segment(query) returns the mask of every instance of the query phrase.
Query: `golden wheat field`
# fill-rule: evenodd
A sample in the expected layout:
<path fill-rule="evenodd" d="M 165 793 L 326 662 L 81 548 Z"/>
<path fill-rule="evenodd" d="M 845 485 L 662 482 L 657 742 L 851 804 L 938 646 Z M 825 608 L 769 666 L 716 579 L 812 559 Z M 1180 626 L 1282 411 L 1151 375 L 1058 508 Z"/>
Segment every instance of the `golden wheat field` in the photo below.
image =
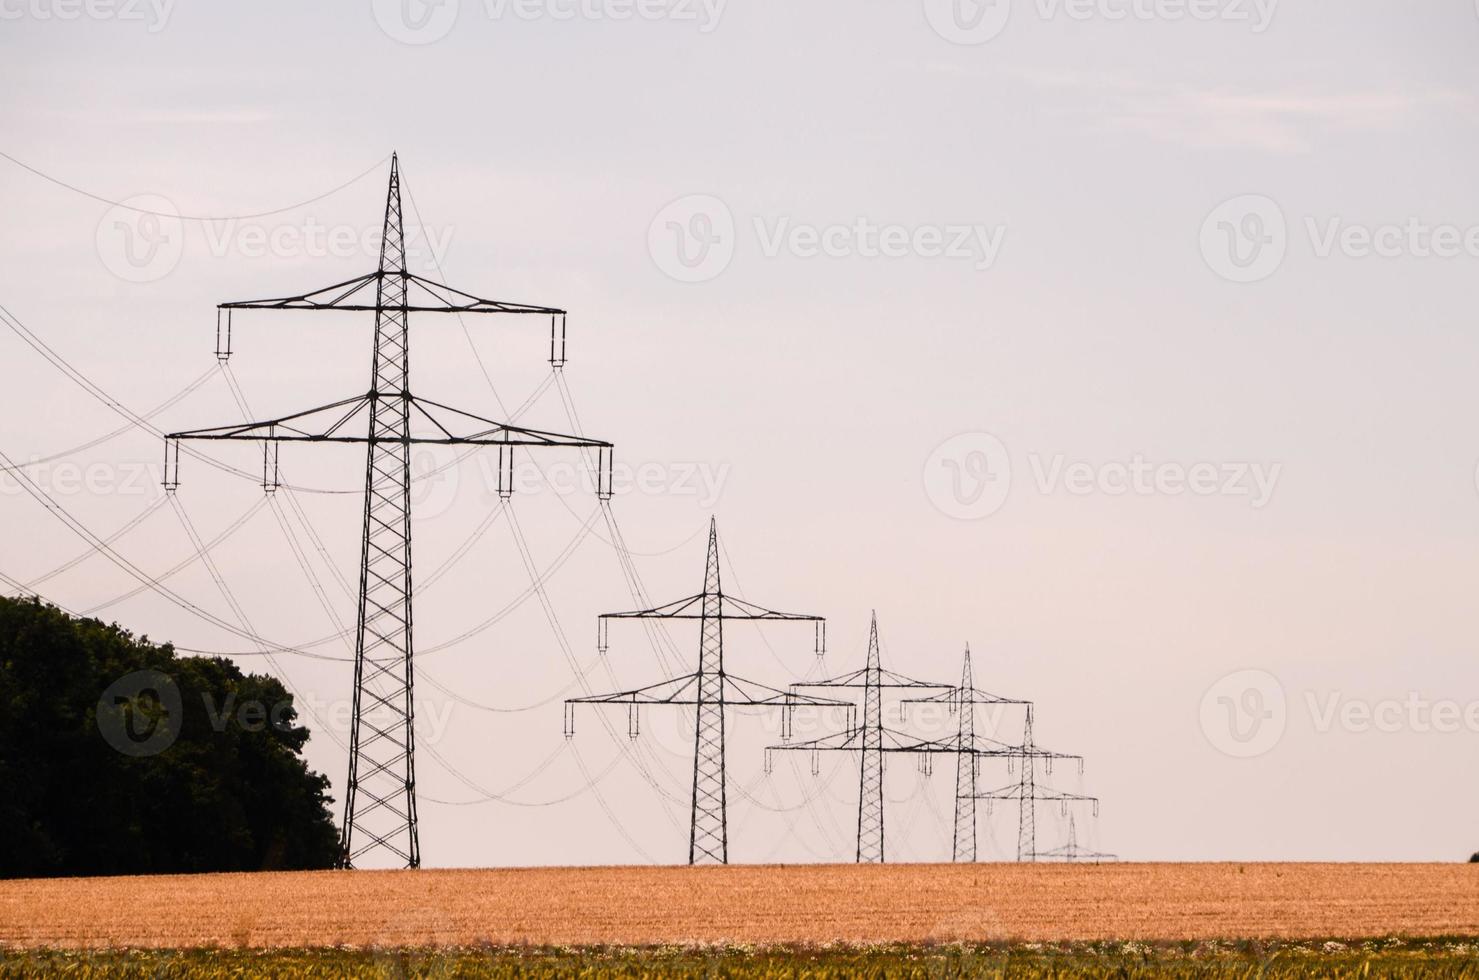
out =
<path fill-rule="evenodd" d="M 985 865 L 780 866 L 312 872 L 0 881 L 0 944 L 10 948 L 130 948 L 492 945 L 857 944 L 1006 940 L 1031 941 L 1345 938 L 1479 935 L 1479 868 L 1465 865 L 1116 864 L 1099 866 Z"/>

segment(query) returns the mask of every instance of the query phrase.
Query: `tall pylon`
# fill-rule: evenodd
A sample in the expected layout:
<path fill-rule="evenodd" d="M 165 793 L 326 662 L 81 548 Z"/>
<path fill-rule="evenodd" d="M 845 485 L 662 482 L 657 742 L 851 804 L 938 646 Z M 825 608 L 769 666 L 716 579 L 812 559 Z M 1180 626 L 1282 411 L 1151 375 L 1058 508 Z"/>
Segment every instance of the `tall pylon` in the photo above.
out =
<path fill-rule="evenodd" d="M 512 492 L 513 450 L 516 446 L 597 449 L 597 494 L 610 498 L 611 443 L 515 427 L 411 394 L 408 315 L 413 312 L 511 314 L 549 316 L 552 364 L 564 364 L 565 310 L 486 300 L 409 272 L 406 263 L 398 156 L 392 154 L 378 267 L 374 272 L 298 296 L 219 304 L 217 316 L 217 358 L 224 362 L 232 353 L 231 317 L 234 310 L 326 310 L 374 312 L 371 386 L 368 393 L 270 420 L 173 433 L 166 437 L 165 488 L 178 489 L 180 443 L 201 440 L 242 440 L 264 446 L 263 486 L 269 493 L 279 488 L 278 452 L 282 442 L 348 443 L 367 445 L 355 644 L 352 719 L 339 866 L 352 869 L 363 857 L 387 855 L 402 867 L 419 867 L 421 856 L 416 800 L 415 763 L 411 451 L 417 444 L 497 446 L 499 452 L 498 491 L 505 498 Z"/>
<path fill-rule="evenodd" d="M 705 586 L 703 595 L 698 680 L 699 695 L 696 715 L 689 858 L 692 865 L 700 854 L 723 863 L 727 863 L 727 798 L 725 772 L 725 721 L 723 639 L 723 619 L 720 608 L 722 592 L 716 519 L 711 517 L 706 560 Z"/>
<path fill-rule="evenodd" d="M 369 438 L 367 449 L 350 754 L 341 842 L 341 864 L 352 867 L 353 831 L 361 828 L 414 868 L 420 865 L 419 829 L 416 811 L 411 524 L 409 354 L 406 271 L 398 157 L 392 156 L 377 281 L 372 378 L 369 396 Z M 378 811 L 388 815 L 377 836 L 370 828 Z"/>
<path fill-rule="evenodd" d="M 956 862 L 975 862 L 977 837 L 975 794 L 980 759 L 972 752 L 959 752 L 956 757 L 956 800 L 952 846 L 952 860 Z M 958 704 L 958 741 L 963 746 L 973 745 L 975 740 L 974 711 L 969 703 Z M 970 649 L 967 644 L 964 657 L 960 690 L 965 693 L 973 690 Z"/>
<path fill-rule="evenodd" d="M 881 684 L 881 668 L 877 629 L 877 619 L 875 611 L 871 620 L 864 688 L 864 718 L 860 775 L 858 823 L 856 863 L 884 863 L 884 823 Z"/>
<path fill-rule="evenodd" d="M 935 754 L 954 752 L 953 740 L 935 741 L 916 738 L 883 725 L 882 692 L 886 689 L 951 689 L 953 685 L 916 680 L 881 668 L 876 610 L 870 621 L 867 659 L 863 668 L 831 679 L 792 684 L 792 689 L 807 688 L 828 689 L 851 688 L 863 691 L 863 721 L 862 726 L 807 742 L 773 745 L 766 749 L 766 771 L 772 768 L 771 754 L 776 751 L 837 752 L 860 752 L 859 801 L 855 858 L 858 863 L 882 863 L 886 860 L 883 782 L 885 753 L 920 754 L 922 763 Z"/>
<path fill-rule="evenodd" d="M 726 710 L 734 706 L 773 706 L 782 708 L 782 736 L 788 738 L 792 713 L 798 707 L 851 708 L 849 702 L 826 698 L 809 697 L 744 680 L 727 672 L 724 661 L 723 622 L 729 620 L 814 622 L 817 648 L 821 653 L 824 620 L 820 616 L 775 612 L 722 592 L 716 520 L 710 522 L 703 592 L 653 609 L 601 615 L 598 626 L 598 645 L 605 651 L 610 619 L 699 619 L 700 635 L 698 671 L 633 690 L 566 700 L 566 738 L 574 735 L 574 706 L 578 704 L 627 705 L 629 713 L 629 737 L 639 735 L 638 712 L 643 705 L 693 705 L 696 711 L 688 864 L 728 864 L 727 791 L 725 740 Z"/>

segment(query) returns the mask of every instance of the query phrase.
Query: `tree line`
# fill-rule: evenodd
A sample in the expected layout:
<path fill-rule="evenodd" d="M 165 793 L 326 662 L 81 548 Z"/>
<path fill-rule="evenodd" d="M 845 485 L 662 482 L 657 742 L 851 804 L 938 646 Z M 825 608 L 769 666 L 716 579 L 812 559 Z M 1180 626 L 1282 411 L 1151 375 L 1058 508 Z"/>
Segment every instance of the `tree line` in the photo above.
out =
<path fill-rule="evenodd" d="M 298 722 L 291 695 L 274 677 L 245 673 L 226 657 L 177 656 L 173 648 L 92 619 L 75 618 L 40 600 L 0 598 L 0 799 L 0 877 L 26 877 L 322 868 L 334 865 L 338 844 L 327 778 L 310 770 L 301 755 L 310 732 Z"/>

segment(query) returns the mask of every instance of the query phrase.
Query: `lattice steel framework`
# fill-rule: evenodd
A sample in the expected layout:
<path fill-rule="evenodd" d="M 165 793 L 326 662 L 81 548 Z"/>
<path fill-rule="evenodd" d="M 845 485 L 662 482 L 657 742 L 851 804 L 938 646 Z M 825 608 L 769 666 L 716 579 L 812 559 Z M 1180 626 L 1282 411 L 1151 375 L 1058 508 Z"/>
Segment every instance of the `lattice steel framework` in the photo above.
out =
<path fill-rule="evenodd" d="M 882 717 L 882 691 L 886 689 L 949 689 L 952 685 L 916 680 L 881 668 L 876 611 L 871 617 L 867 658 L 863 669 L 826 680 L 795 683 L 792 688 L 838 689 L 842 688 L 863 689 L 863 724 L 841 733 L 806 742 L 767 747 L 766 771 L 771 769 L 770 753 L 777 751 L 835 751 L 860 753 L 859 800 L 855 860 L 859 863 L 883 863 L 885 859 L 884 804 L 883 788 L 884 756 L 889 753 L 913 753 L 924 757 L 955 751 L 947 742 L 918 739 L 885 726 Z"/>
<path fill-rule="evenodd" d="M 906 710 L 913 705 L 945 704 L 958 718 L 956 738 L 956 788 L 952 858 L 955 862 L 974 862 L 977 858 L 977 785 L 980 773 L 980 761 L 983 756 L 1005 756 L 1010 764 L 1020 747 L 1007 746 L 1003 752 L 1003 743 L 993 739 L 978 739 L 975 728 L 976 707 L 982 705 L 1007 706 L 1022 706 L 1031 711 L 1031 702 L 999 696 L 974 687 L 971 651 L 967 645 L 963 659 L 961 686 L 931 697 L 908 699 L 903 703 Z"/>
<path fill-rule="evenodd" d="M 367 856 L 385 854 L 404 867 L 418 867 L 421 861 L 415 780 L 413 586 L 410 454 L 417 444 L 496 446 L 499 452 L 498 491 L 505 498 L 512 492 L 513 447 L 568 447 L 596 451 L 598 494 L 610 497 L 611 443 L 515 427 L 411 394 L 408 317 L 411 312 L 538 315 L 550 318 L 552 363 L 559 367 L 565 360 L 565 310 L 482 299 L 407 271 L 398 157 L 392 156 L 377 271 L 298 296 L 220 304 L 217 316 L 217 357 L 223 361 L 230 357 L 232 311 L 253 309 L 374 312 L 374 331 L 371 384 L 368 393 L 270 420 L 173 433 L 166 440 L 165 485 L 171 491 L 178 487 L 179 445 L 186 440 L 243 440 L 264 446 L 263 485 L 270 492 L 279 486 L 277 455 L 282 442 L 349 443 L 367 445 L 350 745 L 339 864 L 348 869 Z"/>
<path fill-rule="evenodd" d="M 1038 784 L 1036 773 L 1037 762 L 1041 760 L 1045 767 L 1045 774 L 1051 776 L 1053 761 L 1063 759 L 1076 761 L 1081 774 L 1083 770 L 1083 758 L 1078 755 L 1059 753 L 1041 749 L 1036 745 L 1033 733 L 1033 709 L 1029 706 L 1024 727 L 1023 744 L 1017 747 L 1009 764 L 1020 765 L 1018 780 L 999 789 L 977 794 L 977 798 L 990 801 L 1015 800 L 1018 804 L 1018 862 L 1032 862 L 1040 856 L 1036 846 L 1037 803 L 1043 801 L 1059 802 L 1066 810 L 1070 803 L 1085 802 L 1092 804 L 1094 815 L 1098 815 L 1099 801 L 1095 797 L 1058 790 Z"/>
<path fill-rule="evenodd" d="M 858 826 L 856 861 L 860 863 L 884 863 L 884 832 L 881 673 L 876 614 L 873 614 L 870 626 L 870 636 L 865 672 L 864 720 L 860 766 Z"/>
<path fill-rule="evenodd" d="M 1035 853 L 1035 859 L 1042 861 L 1062 861 L 1070 863 L 1083 862 L 1099 863 L 1107 861 L 1111 862 L 1119 860 L 1115 854 L 1080 848 L 1077 839 L 1075 816 L 1070 812 L 1067 841 L 1063 846 L 1046 851 Z"/>
<path fill-rule="evenodd" d="M 606 650 L 609 621 L 620 619 L 676 620 L 693 618 L 700 621 L 699 671 L 629 691 L 566 700 L 565 736 L 573 737 L 575 704 L 627 705 L 631 738 L 639 733 L 638 711 L 642 705 L 693 705 L 696 709 L 691 819 L 688 864 L 728 863 L 727 788 L 725 746 L 726 709 L 732 706 L 774 706 L 782 708 L 782 737 L 789 737 L 792 713 L 798 707 L 851 709 L 849 702 L 779 690 L 728 674 L 724 661 L 723 624 L 727 620 L 812 622 L 815 630 L 817 651 L 822 652 L 825 620 L 817 616 L 772 611 L 722 592 L 716 522 L 712 518 L 709 532 L 703 593 L 650 609 L 602 615 L 598 623 L 598 647 Z"/>
<path fill-rule="evenodd" d="M 975 797 L 979 760 L 973 753 L 957 753 L 956 800 L 952 841 L 952 861 L 976 861 L 977 834 Z M 957 737 L 963 745 L 973 744 L 975 737 L 973 704 L 968 703 L 959 704 L 959 721 Z M 960 690 L 967 693 L 973 689 L 970 649 L 967 645 L 964 657 Z M 964 793 L 968 801 L 966 806 L 959 805 Z"/>

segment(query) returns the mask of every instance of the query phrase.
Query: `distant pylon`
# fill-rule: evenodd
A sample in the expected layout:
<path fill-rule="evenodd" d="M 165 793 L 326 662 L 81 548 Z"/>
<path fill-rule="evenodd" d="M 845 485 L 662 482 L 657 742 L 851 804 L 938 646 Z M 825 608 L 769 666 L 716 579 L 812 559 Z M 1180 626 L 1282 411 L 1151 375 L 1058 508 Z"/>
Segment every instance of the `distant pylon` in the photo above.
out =
<path fill-rule="evenodd" d="M 885 861 L 883 774 L 883 756 L 888 753 L 909 753 L 919 755 L 924 765 L 933 755 L 954 752 L 954 740 L 936 741 L 915 738 L 884 726 L 882 722 L 882 689 L 951 689 L 952 685 L 918 681 L 881 668 L 876 611 L 871 617 L 867 661 L 862 669 L 827 680 L 795 683 L 792 688 L 861 688 L 863 692 L 863 725 L 840 733 L 807 742 L 769 746 L 766 751 L 767 771 L 771 768 L 771 753 L 778 751 L 835 751 L 860 753 L 859 805 L 855 856 L 858 863 L 881 863 Z"/>
<path fill-rule="evenodd" d="M 975 727 L 975 708 L 979 705 L 1032 707 L 1028 701 L 1000 696 L 974 687 L 970 650 L 968 645 L 964 653 L 961 686 L 933 696 L 904 700 L 903 707 L 920 704 L 945 705 L 953 712 L 959 712 L 957 734 L 941 742 L 942 750 L 955 753 L 957 763 L 954 838 L 952 856 L 956 862 L 975 862 L 977 855 L 977 809 L 975 800 L 982 795 L 977 791 L 981 758 L 1005 758 L 1009 765 L 1024 751 L 1023 747 L 1010 745 L 993 738 L 977 735 Z"/>
<path fill-rule="evenodd" d="M 821 617 L 771 611 L 722 592 L 716 522 L 711 518 L 703 593 L 651 609 L 601 615 L 597 642 L 604 651 L 608 619 L 699 619 L 700 623 L 699 671 L 633 690 L 566 700 L 566 736 L 573 736 L 575 704 L 628 705 L 630 738 L 638 735 L 637 711 L 641 705 L 693 705 L 697 709 L 688 864 L 728 863 L 727 786 L 725 763 L 725 711 L 732 706 L 773 706 L 782 708 L 782 736 L 789 737 L 790 718 L 796 706 L 852 708 L 848 702 L 805 696 L 772 688 L 733 676 L 726 671 L 723 652 L 723 622 L 728 619 L 814 622 L 819 651 L 823 636 Z"/>
<path fill-rule="evenodd" d="M 1074 815 L 1070 812 L 1067 842 L 1064 846 L 1035 855 L 1042 860 L 1060 860 L 1071 863 L 1080 862 L 1099 863 L 1105 861 L 1118 861 L 1117 855 L 1109 853 L 1082 849 L 1078 845 Z"/>
<path fill-rule="evenodd" d="M 1008 754 L 1008 764 L 1021 766 L 1015 781 L 999 789 L 977 794 L 977 798 L 988 800 L 988 812 L 995 801 L 1016 801 L 1018 805 L 1019 828 L 1018 861 L 1031 862 L 1042 856 L 1035 848 L 1036 832 L 1036 804 L 1040 801 L 1059 802 L 1067 814 L 1069 803 L 1090 802 L 1097 816 L 1099 802 L 1095 797 L 1057 790 L 1039 783 L 1036 777 L 1036 765 L 1041 761 L 1047 775 L 1051 775 L 1054 760 L 1074 760 L 1083 771 L 1083 759 L 1080 755 L 1055 752 L 1040 748 L 1033 739 L 1033 712 L 1029 706 L 1022 745 L 1012 747 Z"/>
<path fill-rule="evenodd" d="M 1029 706 L 1026 713 L 1022 758 L 1020 764 L 1020 779 L 1018 860 L 1035 860 L 1036 849 L 1035 834 L 1035 809 L 1036 797 L 1035 774 L 1036 766 L 1031 754 L 1034 746 L 1033 731 L 1033 709 Z"/>

